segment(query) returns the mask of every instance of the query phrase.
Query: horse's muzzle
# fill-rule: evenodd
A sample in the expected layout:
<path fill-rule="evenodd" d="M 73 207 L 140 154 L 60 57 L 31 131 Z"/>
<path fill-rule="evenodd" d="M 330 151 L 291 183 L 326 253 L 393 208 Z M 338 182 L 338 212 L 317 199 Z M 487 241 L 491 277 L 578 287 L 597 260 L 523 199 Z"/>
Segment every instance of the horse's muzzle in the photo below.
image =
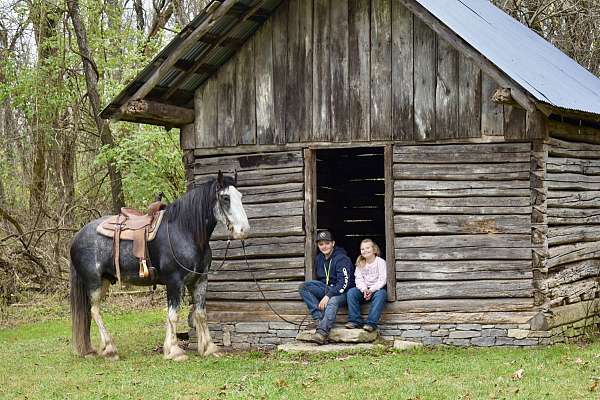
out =
<path fill-rule="evenodd" d="M 250 228 L 249 224 L 245 224 L 245 225 L 239 228 L 234 228 L 231 233 L 233 238 L 235 239 L 242 240 L 247 238 L 249 234 L 250 230 Z"/>

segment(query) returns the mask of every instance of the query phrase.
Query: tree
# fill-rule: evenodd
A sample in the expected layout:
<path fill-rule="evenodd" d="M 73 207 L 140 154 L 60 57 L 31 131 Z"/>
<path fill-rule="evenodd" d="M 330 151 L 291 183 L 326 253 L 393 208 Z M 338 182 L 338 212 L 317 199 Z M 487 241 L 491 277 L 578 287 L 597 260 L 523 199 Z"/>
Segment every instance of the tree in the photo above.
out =
<path fill-rule="evenodd" d="M 68 0 L 67 4 L 74 31 L 77 38 L 77 42 L 84 69 L 87 92 L 93 117 L 103 145 L 110 147 L 114 147 L 114 142 L 109 124 L 100 118 L 100 99 L 97 87 L 99 72 L 89 50 L 86 31 L 80 16 L 78 0 Z M 122 178 L 120 173 L 115 167 L 113 161 L 108 161 L 108 167 L 111 189 L 113 212 L 119 212 L 120 208 L 124 206 L 124 200 L 122 186 L 121 182 Z"/>

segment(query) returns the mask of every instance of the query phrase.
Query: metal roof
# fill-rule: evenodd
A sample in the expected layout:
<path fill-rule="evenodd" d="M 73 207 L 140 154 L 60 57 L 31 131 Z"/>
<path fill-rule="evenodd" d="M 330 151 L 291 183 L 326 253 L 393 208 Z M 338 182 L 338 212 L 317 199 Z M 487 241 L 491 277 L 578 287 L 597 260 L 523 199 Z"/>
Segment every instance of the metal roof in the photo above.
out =
<path fill-rule="evenodd" d="M 449 28 L 516 82 L 537 100 L 555 107 L 600 115 L 600 79 L 594 75 L 533 31 L 495 6 L 489 0 L 415 0 Z"/>

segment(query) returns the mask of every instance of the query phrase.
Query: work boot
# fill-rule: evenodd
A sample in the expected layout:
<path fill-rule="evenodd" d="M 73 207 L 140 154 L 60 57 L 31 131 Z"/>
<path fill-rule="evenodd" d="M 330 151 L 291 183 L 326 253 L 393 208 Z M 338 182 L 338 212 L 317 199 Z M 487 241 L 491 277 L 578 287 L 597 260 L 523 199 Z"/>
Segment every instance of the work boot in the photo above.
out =
<path fill-rule="evenodd" d="M 319 320 L 311 320 L 310 323 L 309 321 L 305 327 L 306 330 L 313 330 L 317 328 L 320 322 Z"/>
<path fill-rule="evenodd" d="M 327 337 L 328 335 L 322 331 L 318 330 L 313 335 L 311 340 L 319 345 L 323 345 L 327 343 Z"/>
<path fill-rule="evenodd" d="M 357 329 L 361 327 L 359 324 L 352 322 L 348 322 L 345 324 L 345 328 L 348 329 Z"/>

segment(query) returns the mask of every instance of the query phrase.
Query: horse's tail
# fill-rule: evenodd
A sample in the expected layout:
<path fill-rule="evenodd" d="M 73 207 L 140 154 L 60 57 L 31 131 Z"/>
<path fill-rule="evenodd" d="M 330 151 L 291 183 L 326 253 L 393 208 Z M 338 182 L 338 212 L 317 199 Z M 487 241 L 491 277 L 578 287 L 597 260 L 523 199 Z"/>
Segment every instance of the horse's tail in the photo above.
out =
<path fill-rule="evenodd" d="M 85 356 L 93 351 L 90 338 L 91 310 L 90 300 L 82 278 L 75 269 L 71 260 L 70 273 L 70 297 L 72 328 L 72 338 L 74 349 L 80 356 Z"/>

